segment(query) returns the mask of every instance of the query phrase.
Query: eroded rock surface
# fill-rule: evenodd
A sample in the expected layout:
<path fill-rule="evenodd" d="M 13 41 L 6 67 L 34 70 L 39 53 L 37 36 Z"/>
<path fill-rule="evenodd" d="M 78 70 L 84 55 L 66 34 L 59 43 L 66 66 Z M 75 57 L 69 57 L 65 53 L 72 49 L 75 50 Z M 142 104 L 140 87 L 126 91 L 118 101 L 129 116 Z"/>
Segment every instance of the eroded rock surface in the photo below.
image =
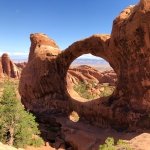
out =
<path fill-rule="evenodd" d="M 117 82 L 117 78 L 116 74 L 113 70 L 109 70 L 105 71 L 98 70 L 90 66 L 84 65 L 80 65 L 82 66 L 71 67 L 68 69 L 67 76 L 67 86 L 68 92 L 72 98 L 84 102 L 102 97 L 110 96 L 113 92 L 115 88 Z"/>
<path fill-rule="evenodd" d="M 68 72 L 67 77 L 69 78 L 70 82 L 74 84 L 78 84 L 80 82 L 89 83 L 93 82 L 94 83 L 109 83 L 111 85 L 116 85 L 117 78 L 116 73 L 112 70 L 104 71 L 100 71 L 90 66 L 85 65 L 81 65 L 81 66 L 69 68 L 67 74 Z"/>
<path fill-rule="evenodd" d="M 21 70 L 25 68 L 27 64 L 27 62 L 22 62 L 20 63 L 15 63 L 16 66 Z"/>
<path fill-rule="evenodd" d="M 14 63 L 10 58 L 8 54 L 5 53 L 1 56 L 0 61 L 0 76 L 1 78 L 5 76 L 13 78 L 20 78 L 20 72 L 16 65 Z"/>
<path fill-rule="evenodd" d="M 148 128 L 150 124 L 149 116 L 150 110 L 150 20 L 150 0 L 141 0 L 139 4 L 126 8 L 114 21 L 111 35 L 105 35 L 97 34 L 83 40 L 78 41 L 74 43 L 65 50 L 61 52 L 53 40 L 49 39 L 46 35 L 40 34 L 31 34 L 31 45 L 28 64 L 23 71 L 20 83 L 20 93 L 22 97 L 22 101 L 26 108 L 35 112 L 50 111 L 52 108 L 67 112 L 74 110 L 79 113 L 79 115 L 85 119 L 97 124 L 97 125 L 106 127 L 110 125 L 119 129 L 133 128 L 138 126 L 142 127 L 141 121 L 146 123 Z M 116 89 L 112 96 L 104 99 L 100 99 L 85 103 L 78 102 L 70 97 L 67 91 L 67 84 L 66 77 L 69 66 L 78 56 L 89 53 L 95 56 L 101 57 L 107 61 L 117 74 L 118 80 Z"/>
<path fill-rule="evenodd" d="M 0 77 L 1 79 L 4 75 L 3 74 L 3 70 L 1 61 L 1 57 L 0 59 Z"/>

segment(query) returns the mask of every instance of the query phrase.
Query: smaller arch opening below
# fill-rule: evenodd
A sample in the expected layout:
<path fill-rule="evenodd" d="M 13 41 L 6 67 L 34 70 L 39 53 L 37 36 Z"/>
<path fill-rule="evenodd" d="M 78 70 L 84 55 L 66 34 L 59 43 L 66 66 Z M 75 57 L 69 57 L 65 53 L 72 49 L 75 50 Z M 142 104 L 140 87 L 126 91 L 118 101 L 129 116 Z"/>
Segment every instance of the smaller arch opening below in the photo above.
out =
<path fill-rule="evenodd" d="M 86 55 L 83 55 L 74 60 L 70 66 L 67 73 L 67 89 L 69 94 L 73 99 L 81 102 L 85 102 L 93 100 L 104 97 L 108 97 L 111 96 L 114 91 L 116 87 L 117 80 L 117 76 L 113 69 L 109 64 L 108 62 L 103 59 L 99 57 L 94 56 L 90 54 Z"/>

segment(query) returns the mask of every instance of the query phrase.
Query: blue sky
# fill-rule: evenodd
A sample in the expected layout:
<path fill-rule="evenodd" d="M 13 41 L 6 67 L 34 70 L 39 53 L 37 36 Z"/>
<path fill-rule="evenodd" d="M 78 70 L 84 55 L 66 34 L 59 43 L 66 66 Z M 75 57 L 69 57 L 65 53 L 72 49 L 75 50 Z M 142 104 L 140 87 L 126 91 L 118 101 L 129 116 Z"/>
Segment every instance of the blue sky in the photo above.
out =
<path fill-rule="evenodd" d="M 15 55 L 21 57 L 28 54 L 30 45 L 30 41 L 29 37 L 31 33 L 41 32 L 46 34 L 53 39 L 54 39 L 61 49 L 65 49 L 71 44 L 76 41 L 87 37 L 97 33 L 111 33 L 113 19 L 127 6 L 135 4 L 139 2 L 139 0 L 79 0 L 0 0 L 0 54 L 4 52 L 8 52 L 12 55 Z"/>

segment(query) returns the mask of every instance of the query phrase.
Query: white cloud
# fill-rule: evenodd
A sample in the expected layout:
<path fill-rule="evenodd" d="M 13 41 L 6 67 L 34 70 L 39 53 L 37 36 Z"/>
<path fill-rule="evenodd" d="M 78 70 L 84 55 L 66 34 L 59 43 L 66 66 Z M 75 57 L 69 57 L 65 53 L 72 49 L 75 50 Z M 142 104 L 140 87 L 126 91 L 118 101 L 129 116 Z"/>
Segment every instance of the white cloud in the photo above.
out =
<path fill-rule="evenodd" d="M 0 51 L 0 56 L 5 53 L 7 53 L 9 55 L 11 54 L 8 52 Z"/>
<path fill-rule="evenodd" d="M 20 57 L 22 56 L 23 57 L 28 57 L 29 53 L 27 52 L 9 52 L 5 51 L 5 52 L 4 51 L 0 51 L 0 57 L 3 53 L 6 53 L 10 56 L 15 57 L 21 56 Z M 104 60 L 102 58 L 94 56 L 90 54 L 85 54 L 77 58 L 84 59 L 99 59 Z"/>
<path fill-rule="evenodd" d="M 82 59 L 102 59 L 102 58 L 94 56 L 90 54 L 85 54 L 77 58 Z"/>
<path fill-rule="evenodd" d="M 28 53 L 26 52 L 12 52 L 14 53 L 10 53 L 10 55 L 17 56 L 28 56 Z"/>

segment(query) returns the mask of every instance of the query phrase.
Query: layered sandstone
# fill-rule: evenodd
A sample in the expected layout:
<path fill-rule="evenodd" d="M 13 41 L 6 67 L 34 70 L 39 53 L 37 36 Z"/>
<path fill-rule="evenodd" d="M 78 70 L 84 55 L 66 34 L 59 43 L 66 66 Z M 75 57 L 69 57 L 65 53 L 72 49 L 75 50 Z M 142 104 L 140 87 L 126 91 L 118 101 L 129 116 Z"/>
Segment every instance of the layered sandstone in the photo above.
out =
<path fill-rule="evenodd" d="M 146 126 L 143 127 L 149 127 L 150 123 L 149 117 L 150 109 L 150 27 L 149 29 L 150 23 L 149 21 L 150 17 L 150 0 L 141 0 L 140 3 L 134 6 L 130 6 L 123 11 L 121 13 L 114 21 L 111 35 L 104 35 L 98 34 L 74 43 L 65 50 L 61 52 L 55 42 L 42 34 L 31 34 L 31 45 L 28 63 L 22 74 L 19 90 L 22 97 L 22 101 L 26 108 L 35 112 L 48 111 L 52 109 L 58 109 L 66 112 L 74 110 L 79 113 L 79 115 L 85 119 L 95 123 L 100 126 L 112 126 L 118 128 L 125 129 L 129 127 L 132 128 L 135 126 L 143 126 L 140 122 L 145 122 Z M 117 75 L 118 79 L 115 91 L 111 97 L 100 99 L 85 103 L 78 102 L 74 99 L 71 98 L 67 91 L 67 82 L 66 77 L 69 66 L 75 59 L 82 55 L 90 52 L 92 55 L 100 57 L 106 60 L 114 70 Z"/>
<path fill-rule="evenodd" d="M 112 94 L 114 90 L 116 85 L 117 79 L 116 73 L 112 70 L 103 71 L 99 70 L 96 69 L 90 66 L 85 65 L 81 65 L 81 66 L 74 67 L 70 67 L 68 70 L 67 75 L 67 86 L 68 92 L 72 98 L 83 102 L 84 101 L 91 100 L 106 96 L 106 95 L 110 95 Z M 88 94 L 85 94 L 86 93 Z"/>
<path fill-rule="evenodd" d="M 105 71 L 98 70 L 90 66 L 86 65 L 80 65 L 82 66 L 73 67 L 69 68 L 67 73 L 67 77 L 70 82 L 74 84 L 78 84 L 79 82 L 90 83 L 109 83 L 111 85 L 115 85 L 117 80 L 117 78 L 116 74 L 113 70 L 109 70 Z"/>

